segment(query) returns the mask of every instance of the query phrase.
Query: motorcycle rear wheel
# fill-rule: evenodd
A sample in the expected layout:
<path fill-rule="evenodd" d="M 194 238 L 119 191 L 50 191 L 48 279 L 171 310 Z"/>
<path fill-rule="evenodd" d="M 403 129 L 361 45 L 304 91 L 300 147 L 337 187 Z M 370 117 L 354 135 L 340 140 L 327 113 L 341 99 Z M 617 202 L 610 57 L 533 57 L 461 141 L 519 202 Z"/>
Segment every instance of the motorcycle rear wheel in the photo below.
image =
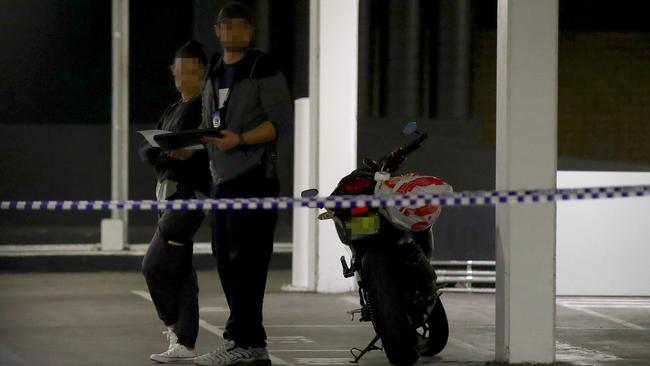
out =
<path fill-rule="evenodd" d="M 369 309 L 374 328 L 381 340 L 387 358 L 395 366 L 411 366 L 418 360 L 419 355 L 416 349 L 417 334 L 413 328 L 409 320 L 405 306 L 402 302 L 396 274 L 394 271 L 396 267 L 391 259 L 395 258 L 388 250 L 376 248 L 367 252 L 363 257 L 361 269 L 364 287 L 364 296 Z"/>

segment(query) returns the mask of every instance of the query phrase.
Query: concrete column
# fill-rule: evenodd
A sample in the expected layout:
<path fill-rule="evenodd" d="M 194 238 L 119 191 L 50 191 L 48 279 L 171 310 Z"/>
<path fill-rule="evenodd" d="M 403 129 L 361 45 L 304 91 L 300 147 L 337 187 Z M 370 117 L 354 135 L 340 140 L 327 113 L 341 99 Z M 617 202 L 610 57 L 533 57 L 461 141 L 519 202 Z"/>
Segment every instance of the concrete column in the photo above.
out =
<path fill-rule="evenodd" d="M 293 212 L 292 238 L 293 243 L 292 260 L 292 286 L 287 290 L 298 291 L 316 291 L 316 271 L 317 215 L 317 210 L 297 207 Z M 317 158 L 317 126 L 312 126 L 310 120 L 309 98 L 300 98 L 295 101 L 294 154 L 294 197 L 299 197 L 303 190 L 312 188 L 317 186 L 317 165 L 313 163 Z"/>
<path fill-rule="evenodd" d="M 558 20 L 558 0 L 498 0 L 497 56 L 497 126 L 496 189 L 554 188 L 556 184 L 556 171 Z M 555 349 L 555 204 L 531 204 L 527 205 L 501 205 L 496 208 L 497 283 L 496 306 L 496 360 L 512 363 L 528 362 L 535 363 L 550 363 L 554 361 Z"/>
<path fill-rule="evenodd" d="M 112 105 L 111 162 L 111 199 L 123 201 L 128 198 L 128 168 L 129 146 L 128 140 L 129 124 L 128 118 L 129 96 L 129 0 L 112 0 L 112 96 L 111 101 Z M 112 233 L 102 233 L 102 238 L 123 238 L 120 243 L 102 241 L 102 249 L 122 249 L 127 241 L 128 215 L 127 210 L 113 210 L 111 216 L 112 222 L 102 223 L 102 231 L 110 230 Z"/>
<path fill-rule="evenodd" d="M 318 188 L 323 196 L 332 192 L 340 179 L 356 168 L 357 150 L 357 90 L 358 68 L 358 17 L 359 7 L 358 0 L 311 0 L 310 15 L 310 100 L 311 126 L 317 126 L 318 134 L 318 151 L 315 163 L 318 164 Z M 354 280 L 343 278 L 339 259 L 341 255 L 349 256 L 340 242 L 332 221 L 319 221 L 316 246 L 317 254 L 316 286 L 317 292 L 343 292 L 354 288 Z"/>

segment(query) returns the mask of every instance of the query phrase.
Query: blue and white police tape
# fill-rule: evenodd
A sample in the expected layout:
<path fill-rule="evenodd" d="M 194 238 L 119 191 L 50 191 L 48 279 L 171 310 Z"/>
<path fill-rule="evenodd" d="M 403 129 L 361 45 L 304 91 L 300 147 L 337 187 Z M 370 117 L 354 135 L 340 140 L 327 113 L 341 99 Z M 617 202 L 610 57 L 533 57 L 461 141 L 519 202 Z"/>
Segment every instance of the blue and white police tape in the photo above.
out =
<path fill-rule="evenodd" d="M 0 210 L 111 210 L 155 210 L 160 209 L 183 210 L 209 209 L 226 210 L 261 209 L 290 209 L 295 207 L 328 208 L 332 209 L 362 207 L 419 207 L 431 205 L 448 206 L 474 206 L 535 203 L 549 203 L 559 201 L 637 197 L 650 196 L 650 185 L 597 187 L 573 189 L 548 189 L 485 191 L 469 191 L 444 194 L 377 196 L 341 196 L 306 198 L 296 198 L 286 197 L 272 198 L 220 199 L 157 201 L 148 200 L 108 201 L 0 201 Z"/>

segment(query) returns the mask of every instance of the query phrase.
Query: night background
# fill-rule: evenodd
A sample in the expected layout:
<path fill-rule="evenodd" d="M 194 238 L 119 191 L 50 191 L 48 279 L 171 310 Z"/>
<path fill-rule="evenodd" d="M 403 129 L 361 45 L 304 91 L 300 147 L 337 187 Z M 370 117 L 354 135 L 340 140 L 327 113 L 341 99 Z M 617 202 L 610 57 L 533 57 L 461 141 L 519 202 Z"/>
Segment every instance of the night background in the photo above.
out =
<path fill-rule="evenodd" d="M 495 189 L 496 0 L 453 1 L 397 0 L 360 0 L 358 156 L 378 157 L 404 142 L 399 132 L 403 124 L 414 119 L 432 137 L 407 163 L 403 169 L 439 176 L 453 185 L 456 191 Z M 75 1 L 4 1 L 0 17 L 2 53 L 0 60 L 0 199 L 4 200 L 110 199 L 111 0 Z M 560 0 L 559 70 L 558 81 L 558 170 L 629 171 L 650 171 L 650 21 L 650 5 L 643 1 Z M 216 11 L 225 1 L 131 1 L 130 17 L 130 199 L 153 199 L 155 180 L 152 169 L 140 162 L 135 149 L 142 139 L 134 131 L 153 128 L 164 108 L 178 98 L 168 69 L 176 49 L 191 38 L 199 39 L 211 53 L 218 50 L 218 43 L 210 28 Z M 305 0 L 260 0 L 247 2 L 257 9 L 255 46 L 271 53 L 284 70 L 294 100 L 308 95 L 309 2 Z M 101 220 L 110 212 L 3 211 L 0 215 L 0 244 L 98 243 Z M 490 206 L 463 209 L 447 208 L 436 225 L 436 259 L 494 259 L 494 209 Z M 129 243 L 148 243 L 155 224 L 155 212 L 130 212 Z M 282 196 L 292 196 L 292 137 L 281 142 Z M 282 212 L 275 241 L 291 242 L 291 211 Z M 195 241 L 210 241 L 206 223 Z"/>

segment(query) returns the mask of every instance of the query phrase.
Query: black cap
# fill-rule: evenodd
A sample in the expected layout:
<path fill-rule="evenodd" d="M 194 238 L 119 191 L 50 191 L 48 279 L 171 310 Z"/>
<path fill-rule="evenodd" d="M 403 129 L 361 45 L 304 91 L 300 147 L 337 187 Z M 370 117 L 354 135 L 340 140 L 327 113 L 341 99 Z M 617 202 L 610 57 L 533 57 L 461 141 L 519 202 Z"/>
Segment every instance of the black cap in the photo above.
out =
<path fill-rule="evenodd" d="M 215 20 L 215 24 L 222 22 L 228 19 L 243 19 L 252 25 L 253 21 L 252 11 L 250 7 L 240 2 L 236 1 L 231 1 L 222 7 L 217 16 Z"/>

